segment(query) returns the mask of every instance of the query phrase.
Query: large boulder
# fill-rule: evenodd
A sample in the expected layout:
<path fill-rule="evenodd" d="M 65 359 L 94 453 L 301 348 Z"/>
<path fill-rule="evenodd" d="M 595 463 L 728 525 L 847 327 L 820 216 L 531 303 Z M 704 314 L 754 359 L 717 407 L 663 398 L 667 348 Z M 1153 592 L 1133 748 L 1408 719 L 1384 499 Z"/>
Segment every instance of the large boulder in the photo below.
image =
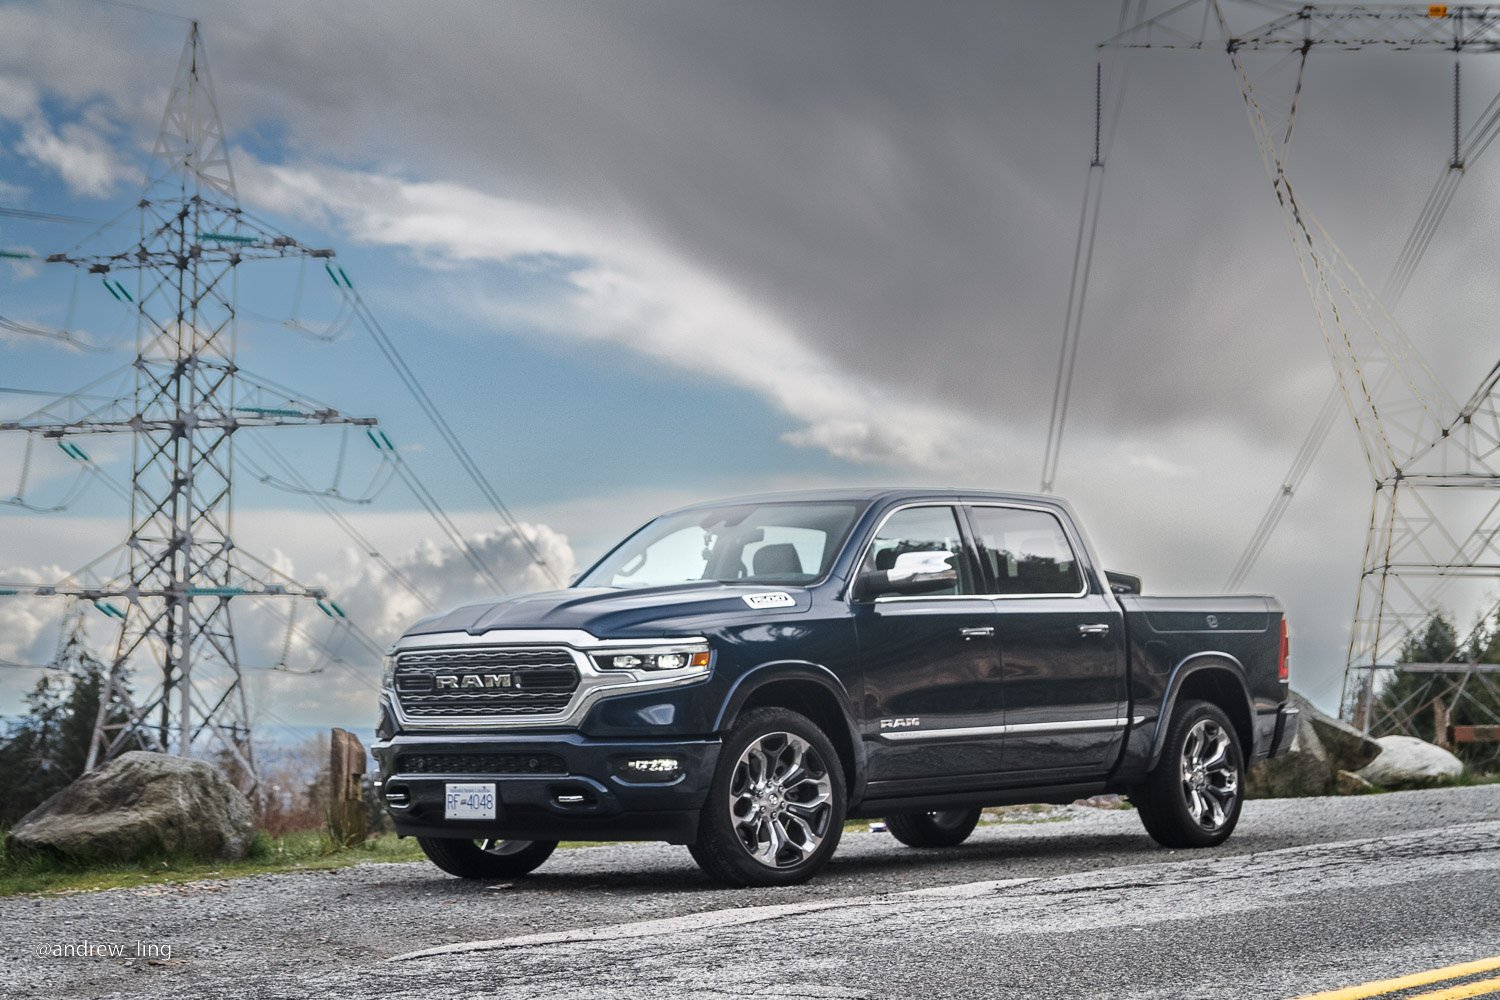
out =
<path fill-rule="evenodd" d="M 1462 761 L 1449 751 L 1420 739 L 1406 736 L 1393 735 L 1379 738 L 1380 754 L 1359 772 L 1359 776 L 1375 785 L 1390 789 L 1419 788 L 1459 778 L 1463 771 Z"/>
<path fill-rule="evenodd" d="M 1347 724 L 1322 713 L 1294 691 L 1289 697 L 1290 704 L 1299 710 L 1293 739 L 1288 752 L 1253 766 L 1247 775 L 1247 795 L 1252 798 L 1312 796 L 1343 793 L 1351 787 L 1348 781 L 1340 782 L 1340 772 L 1357 772 L 1377 758 L 1381 752 L 1379 744 Z"/>
<path fill-rule="evenodd" d="M 235 859 L 245 857 L 254 834 L 250 802 L 213 767 L 201 761 L 157 753 L 136 751 L 123 754 L 103 768 L 84 775 L 24 816 L 6 838 L 6 851 L 12 855 L 33 852 L 78 859 L 132 860 L 167 855 L 189 855 L 207 859 Z"/>

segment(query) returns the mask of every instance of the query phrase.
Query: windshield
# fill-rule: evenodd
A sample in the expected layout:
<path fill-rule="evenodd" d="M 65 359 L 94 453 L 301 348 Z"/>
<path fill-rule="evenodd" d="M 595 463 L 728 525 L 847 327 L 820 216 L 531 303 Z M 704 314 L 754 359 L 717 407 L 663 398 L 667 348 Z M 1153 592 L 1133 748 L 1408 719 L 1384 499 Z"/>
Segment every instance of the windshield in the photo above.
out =
<path fill-rule="evenodd" d="M 660 517 L 639 530 L 576 582 L 579 587 L 636 588 L 709 581 L 732 583 L 791 585 L 811 583 L 826 574 L 859 512 L 859 505 L 851 502 L 775 502 L 694 509 Z"/>

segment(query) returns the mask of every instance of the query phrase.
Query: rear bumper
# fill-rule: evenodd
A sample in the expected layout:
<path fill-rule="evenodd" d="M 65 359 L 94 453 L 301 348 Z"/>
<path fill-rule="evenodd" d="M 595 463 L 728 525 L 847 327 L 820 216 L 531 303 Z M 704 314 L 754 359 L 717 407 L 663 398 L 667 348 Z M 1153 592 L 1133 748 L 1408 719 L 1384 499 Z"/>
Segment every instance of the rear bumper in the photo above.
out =
<path fill-rule="evenodd" d="M 720 749 L 719 740 L 595 740 L 570 731 L 546 734 L 399 734 L 372 746 L 379 767 L 378 788 L 399 834 L 411 836 L 545 840 L 663 840 L 673 843 L 692 843 L 696 838 L 698 813 L 705 801 Z M 443 818 L 447 783 L 494 782 L 498 796 L 495 820 L 450 820 Z M 655 779 L 626 776 L 623 761 L 670 758 L 678 762 L 675 774 Z"/>
<path fill-rule="evenodd" d="M 1283 754 L 1289 750 L 1296 733 L 1298 720 L 1300 713 L 1298 709 L 1283 705 L 1278 711 L 1274 731 L 1269 750 L 1268 756 L 1273 757 Z"/>

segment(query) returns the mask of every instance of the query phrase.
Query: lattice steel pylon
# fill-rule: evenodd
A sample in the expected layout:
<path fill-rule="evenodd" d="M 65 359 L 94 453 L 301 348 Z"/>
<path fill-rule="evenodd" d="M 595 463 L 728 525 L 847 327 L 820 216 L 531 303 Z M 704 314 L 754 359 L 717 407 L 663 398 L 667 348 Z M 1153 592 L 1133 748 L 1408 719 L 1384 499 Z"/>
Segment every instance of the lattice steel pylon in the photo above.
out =
<path fill-rule="evenodd" d="M 1190 0 L 1135 26 L 1102 44 L 1134 48 L 1217 49 L 1226 52 L 1235 72 L 1266 171 L 1316 313 L 1320 330 L 1374 483 L 1370 519 L 1347 655 L 1341 711 L 1368 732 L 1405 731 L 1411 715 L 1376 708 L 1382 676 L 1397 670 L 1401 644 L 1437 611 L 1443 594 L 1459 579 L 1500 581 L 1500 419 L 1498 364 L 1461 403 L 1449 394 L 1414 345 L 1295 192 L 1286 170 L 1307 56 L 1313 49 L 1451 52 L 1500 52 L 1500 6 L 1298 4 L 1259 0 Z M 1467 677 L 1456 693 L 1495 687 L 1487 672 L 1455 663 L 1450 672 Z M 1245 54 L 1276 51 L 1284 55 L 1269 72 L 1252 79 Z M 1464 169 L 1459 150 L 1458 69 L 1455 61 L 1453 169 Z"/>
<path fill-rule="evenodd" d="M 137 321 L 133 392 L 101 404 L 91 395 L 66 396 L 0 428 L 62 439 L 75 435 L 116 433 L 132 435 L 131 513 L 124 576 L 97 582 L 72 578 L 55 587 L 9 588 L 14 592 L 86 598 L 121 621 L 88 761 L 90 769 L 133 741 L 181 755 L 217 748 L 234 764 L 249 787 L 256 784 L 248 706 L 231 610 L 232 600 L 246 596 L 327 597 L 321 589 L 296 584 L 235 545 L 232 533 L 235 434 L 254 427 L 376 423 L 372 418 L 354 418 L 241 370 L 236 363 L 236 271 L 248 261 L 302 257 L 331 258 L 332 251 L 309 248 L 251 219 L 240 207 L 197 22 L 192 23 L 152 156 L 151 174 L 139 205 L 140 239 L 121 252 L 99 255 L 54 254 L 46 259 L 100 275 L 113 295 L 133 302 Z M 110 705 L 124 706 L 123 721 L 111 721 Z M 144 689 L 135 697 L 126 692 L 128 676 Z M 133 293 L 115 274 L 133 273 Z"/>

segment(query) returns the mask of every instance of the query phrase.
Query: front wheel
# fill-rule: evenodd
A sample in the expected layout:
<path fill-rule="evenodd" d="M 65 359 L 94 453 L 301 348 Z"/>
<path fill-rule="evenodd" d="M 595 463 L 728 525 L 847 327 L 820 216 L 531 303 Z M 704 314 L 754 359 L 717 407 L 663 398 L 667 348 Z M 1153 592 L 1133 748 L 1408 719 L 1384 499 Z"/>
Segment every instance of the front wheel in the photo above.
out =
<path fill-rule="evenodd" d="M 788 709 L 769 707 L 750 710 L 739 719 L 726 738 L 700 820 L 697 842 L 689 848 L 694 859 L 709 876 L 732 886 L 785 886 L 807 881 L 829 861 L 841 836 L 846 807 L 844 774 L 840 760 L 829 738 L 808 718 Z"/>
<path fill-rule="evenodd" d="M 1164 847 L 1183 848 L 1215 846 L 1228 838 L 1239 820 L 1244 794 L 1244 758 L 1233 726 L 1223 710 L 1208 702 L 1193 700 L 1179 705 L 1171 720 L 1161 759 L 1142 785 L 1131 794 L 1148 834 Z"/>
<path fill-rule="evenodd" d="M 944 848 L 958 846 L 970 836 L 980 820 L 982 810 L 973 808 L 895 814 L 885 818 L 888 831 L 898 840 L 909 846 L 919 848 Z"/>
<path fill-rule="evenodd" d="M 555 849 L 558 842 L 491 839 L 461 839 L 417 837 L 418 844 L 430 860 L 446 873 L 466 879 L 489 880 L 518 877 L 528 874 L 545 862 Z"/>

